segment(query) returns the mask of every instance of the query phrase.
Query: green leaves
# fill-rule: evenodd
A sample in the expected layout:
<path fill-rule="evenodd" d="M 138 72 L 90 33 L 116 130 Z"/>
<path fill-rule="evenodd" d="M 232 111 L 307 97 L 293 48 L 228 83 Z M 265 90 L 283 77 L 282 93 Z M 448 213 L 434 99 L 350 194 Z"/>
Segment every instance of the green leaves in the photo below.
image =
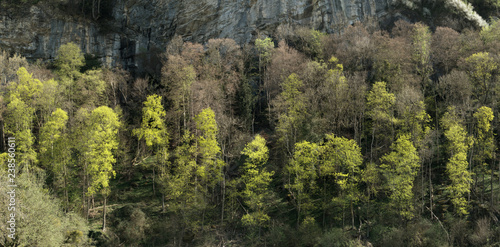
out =
<path fill-rule="evenodd" d="M 258 66 L 265 66 L 269 61 L 271 57 L 273 48 L 274 48 L 274 44 L 271 38 L 268 37 L 264 39 L 259 39 L 259 38 L 255 40 L 255 45 L 259 53 L 259 60 L 262 64 Z"/>
<path fill-rule="evenodd" d="M 406 219 L 410 219 L 414 217 L 413 198 L 413 183 L 417 174 L 420 160 L 416 149 L 413 145 L 410 139 L 410 135 L 405 134 L 399 137 L 395 143 L 391 145 L 392 151 L 381 158 L 382 165 L 380 166 L 383 170 L 388 182 L 389 187 L 392 192 L 390 196 L 392 205 L 399 210 L 400 215 Z"/>
<path fill-rule="evenodd" d="M 57 52 L 57 57 L 55 60 L 55 65 L 58 70 L 58 74 L 62 77 L 66 77 L 72 79 L 77 78 L 80 74 L 79 70 L 84 64 L 84 56 L 80 48 L 75 44 L 71 42 L 60 46 L 59 50 Z"/>
<path fill-rule="evenodd" d="M 367 103 L 369 110 L 367 114 L 374 122 L 381 123 L 391 123 L 395 121 L 393 114 L 392 108 L 396 100 L 394 94 L 388 92 L 386 88 L 386 82 L 375 82 L 372 89 L 367 96 Z"/>
<path fill-rule="evenodd" d="M 278 124 L 276 129 L 280 136 L 280 140 L 290 152 L 291 152 L 299 134 L 298 132 L 302 124 L 305 119 L 306 111 L 305 97 L 301 90 L 303 86 L 303 82 L 293 73 L 282 83 L 283 91 L 279 96 L 280 106 L 283 110 L 278 117 Z"/>
<path fill-rule="evenodd" d="M 242 192 L 242 196 L 246 205 L 250 208 L 251 212 L 242 217 L 242 221 L 244 225 L 253 226 L 260 226 L 266 223 L 270 218 L 267 214 L 268 209 L 266 203 L 271 195 L 271 192 L 268 187 L 271 181 L 271 178 L 274 172 L 268 172 L 264 166 L 267 163 L 269 150 L 266 145 L 266 140 L 258 134 L 254 140 L 246 145 L 241 154 L 247 156 L 244 165 L 244 173 L 241 178 L 245 188 Z"/>
<path fill-rule="evenodd" d="M 109 179 L 116 174 L 115 173 L 112 166 L 116 161 L 112 151 L 118 148 L 118 142 L 117 138 L 118 130 L 121 124 L 116 113 L 110 108 L 105 106 L 101 106 L 93 110 L 89 118 L 89 125 L 88 129 L 89 133 L 89 140 L 87 141 L 88 149 L 86 154 L 89 158 L 88 174 L 90 175 L 91 181 L 90 186 L 88 189 L 89 194 L 95 194 L 96 192 L 104 190 L 105 194 L 109 186 Z"/>
<path fill-rule="evenodd" d="M 161 101 L 162 97 L 155 94 L 147 97 L 147 99 L 144 103 L 142 120 L 141 124 L 141 128 L 133 130 L 133 134 L 135 135 L 140 139 L 144 139 L 147 146 L 164 147 L 168 146 L 168 134 L 167 129 L 165 125 L 165 118 L 166 114 L 163 108 Z"/>
<path fill-rule="evenodd" d="M 57 108 L 51 115 L 46 123 L 42 127 L 40 131 L 40 154 L 43 158 L 42 160 L 45 165 L 51 169 L 56 175 L 60 175 L 61 172 L 64 165 L 64 161 L 69 159 L 69 150 L 66 130 L 66 126 L 68 119 L 68 115 L 64 110 Z"/>
<path fill-rule="evenodd" d="M 467 132 L 463 127 L 453 107 L 450 107 L 441 120 L 442 124 L 445 129 L 445 135 L 449 143 L 448 148 L 450 155 L 450 157 L 446 165 L 446 170 L 451 181 L 451 184 L 447 186 L 448 193 L 457 214 L 463 216 L 468 214 L 467 206 L 467 202 L 464 196 L 470 192 L 470 185 L 472 182 L 471 173 L 468 169 L 469 164 L 467 160 L 467 154 L 469 147 L 473 144 L 473 140 L 467 136 Z"/>

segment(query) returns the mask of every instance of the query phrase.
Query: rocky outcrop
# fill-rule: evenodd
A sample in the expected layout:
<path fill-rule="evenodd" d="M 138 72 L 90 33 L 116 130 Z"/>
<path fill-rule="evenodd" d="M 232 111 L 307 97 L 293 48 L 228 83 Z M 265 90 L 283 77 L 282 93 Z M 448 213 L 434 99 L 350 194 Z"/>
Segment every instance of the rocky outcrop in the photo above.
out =
<path fill-rule="evenodd" d="M 40 4 L 33 6 L 23 15 L 11 15 L 0 12 L 0 48 L 12 52 L 17 52 L 31 59 L 53 59 L 60 45 L 71 41 L 79 44 L 84 52 L 97 55 L 105 64 L 113 66 L 119 63 L 131 69 L 137 66 L 139 55 L 163 50 L 171 38 L 176 34 L 181 35 L 185 41 L 204 42 L 211 38 L 231 38 L 241 44 L 252 41 L 257 35 L 271 35 L 280 24 L 302 25 L 328 32 L 336 32 L 348 25 L 372 17 L 380 19 L 386 17 L 391 0 L 182 0 L 115 0 L 111 20 L 100 24 L 63 14 Z"/>

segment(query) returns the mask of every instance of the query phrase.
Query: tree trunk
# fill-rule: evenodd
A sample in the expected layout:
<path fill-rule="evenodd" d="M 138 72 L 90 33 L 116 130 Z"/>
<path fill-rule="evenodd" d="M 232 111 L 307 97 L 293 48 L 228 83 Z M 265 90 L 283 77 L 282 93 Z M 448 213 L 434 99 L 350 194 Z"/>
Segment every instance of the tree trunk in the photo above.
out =
<path fill-rule="evenodd" d="M 165 210 L 165 195 L 166 194 L 162 193 L 162 211 L 164 214 Z"/>
<path fill-rule="evenodd" d="M 221 225 L 223 225 L 224 219 L 224 214 L 225 198 L 225 174 L 223 174 L 222 189 L 222 200 L 221 217 Z"/>
<path fill-rule="evenodd" d="M 69 210 L 69 200 L 67 184 L 67 169 L 66 165 L 63 166 L 64 172 L 64 195 L 66 204 L 65 207 L 65 212 L 67 213 Z"/>
<path fill-rule="evenodd" d="M 104 199 L 103 212 L 103 222 L 102 231 L 104 232 L 106 229 L 106 200 L 107 202 L 106 197 L 106 195 L 104 195 Z"/>
<path fill-rule="evenodd" d="M 351 212 L 352 224 L 352 228 L 355 229 L 355 224 L 354 213 L 353 202 L 351 198 L 350 202 L 351 206 Z"/>
<path fill-rule="evenodd" d="M 154 196 L 156 195 L 155 188 L 155 169 L 153 166 L 153 185 L 152 183 L 153 188 L 153 192 Z"/>

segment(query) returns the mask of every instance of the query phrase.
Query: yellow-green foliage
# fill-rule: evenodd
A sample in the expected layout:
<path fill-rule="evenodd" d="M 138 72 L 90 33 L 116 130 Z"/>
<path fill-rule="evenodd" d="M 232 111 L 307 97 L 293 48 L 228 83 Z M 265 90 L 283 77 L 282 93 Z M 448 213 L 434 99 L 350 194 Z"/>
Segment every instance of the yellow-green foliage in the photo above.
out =
<path fill-rule="evenodd" d="M 267 214 L 268 209 L 266 204 L 266 200 L 270 195 L 270 189 L 268 188 L 271 181 L 271 177 L 275 172 L 269 172 L 264 166 L 266 165 L 269 155 L 269 151 L 266 145 L 266 140 L 258 134 L 254 140 L 246 145 L 241 154 L 246 156 L 243 173 L 241 180 L 246 188 L 242 191 L 242 195 L 245 204 L 250 208 L 249 212 L 242 217 L 243 224 L 249 226 L 263 226 L 270 218 Z"/>
<path fill-rule="evenodd" d="M 60 46 L 59 50 L 57 52 L 57 56 L 55 60 L 55 66 L 57 67 L 59 75 L 62 77 L 65 77 L 69 79 L 74 79 L 80 75 L 79 69 L 84 65 L 84 56 L 80 48 L 75 44 L 71 42 Z"/>
<path fill-rule="evenodd" d="M 375 125 L 388 124 L 393 123 L 395 120 L 393 114 L 392 108 L 394 105 L 396 99 L 394 94 L 388 92 L 386 88 L 386 82 L 375 82 L 372 89 L 367 96 L 367 105 L 369 110 L 367 113 L 370 118 L 377 124 Z"/>
<path fill-rule="evenodd" d="M 465 59 L 469 76 L 474 84 L 476 90 L 474 91 L 477 100 L 479 100 L 482 104 L 486 104 L 490 102 L 494 90 L 494 76 L 498 67 L 497 62 L 492 58 L 488 52 L 480 52 L 476 53 Z"/>
<path fill-rule="evenodd" d="M 66 179 L 67 174 L 67 170 L 66 166 L 70 157 L 70 153 L 68 137 L 66 130 L 66 126 L 68 119 L 68 115 L 64 110 L 57 108 L 51 115 L 46 123 L 42 127 L 40 130 L 40 139 L 39 143 L 40 153 L 40 160 L 44 167 L 46 167 L 51 171 L 52 171 L 55 178 L 60 178 L 62 177 Z"/>
<path fill-rule="evenodd" d="M 382 165 L 381 166 L 387 179 L 391 193 L 390 197 L 392 206 L 398 209 L 400 215 L 406 219 L 410 219 L 414 217 L 413 198 L 413 183 L 417 174 L 420 160 L 416 149 L 413 145 L 410 139 L 410 135 L 406 134 L 399 137 L 396 142 L 391 145 L 392 151 L 381 158 Z"/>
<path fill-rule="evenodd" d="M 287 151 L 291 152 L 293 145 L 297 142 L 298 132 L 301 124 L 305 118 L 306 110 L 305 97 L 301 90 L 303 86 L 303 83 L 294 72 L 282 84 L 283 91 L 279 96 L 284 112 L 280 113 L 276 130 L 279 135 L 279 139 L 285 146 L 288 150 Z"/>
<path fill-rule="evenodd" d="M 413 50 L 412 57 L 413 60 L 416 65 L 416 70 L 419 75 L 421 75 L 422 79 L 426 82 L 429 80 L 429 76 L 432 71 L 432 67 L 430 63 L 431 57 L 430 55 L 431 51 L 431 41 L 432 35 L 428 27 L 420 23 L 414 25 L 412 40 L 412 46 Z"/>
<path fill-rule="evenodd" d="M 463 127 L 455 111 L 454 107 L 450 107 L 443 117 L 441 122 L 445 130 L 445 135 L 448 141 L 448 150 L 450 157 L 446 165 L 446 170 L 450 180 L 451 180 L 451 184 L 447 186 L 448 196 L 449 196 L 457 214 L 462 216 L 468 214 L 468 207 L 465 195 L 470 192 L 470 186 L 472 182 L 471 174 L 468 168 L 469 164 L 467 158 L 467 153 L 473 142 L 473 140 L 467 136 L 467 132 Z"/>
<path fill-rule="evenodd" d="M 259 53 L 259 62 L 260 62 L 259 66 L 264 66 L 268 63 L 271 58 L 273 49 L 274 48 L 274 44 L 271 38 L 268 37 L 264 39 L 259 39 L 259 38 L 255 40 L 255 46 L 257 49 Z"/>
<path fill-rule="evenodd" d="M 147 99 L 144 103 L 144 106 L 142 110 L 142 118 L 141 127 L 133 131 L 134 135 L 136 135 L 139 139 L 143 139 L 146 141 L 146 145 L 150 147 L 154 146 L 157 147 L 166 147 L 168 144 L 168 134 L 167 129 L 165 125 L 165 118 L 166 114 L 161 103 L 162 97 L 155 94 L 147 97 Z"/>
<path fill-rule="evenodd" d="M 197 175 L 201 177 L 204 182 L 212 186 L 219 182 L 222 178 L 222 169 L 225 165 L 219 156 L 221 151 L 220 147 L 217 142 L 218 128 L 215 118 L 215 112 L 210 108 L 206 108 L 195 117 L 196 126 L 199 134 L 197 138 L 198 146 L 198 153 L 200 157 L 200 163 L 198 164 Z"/>
<path fill-rule="evenodd" d="M 108 191 L 110 178 L 115 175 L 115 171 L 113 169 L 113 165 L 116 161 L 112 151 L 118 148 L 118 142 L 117 138 L 120 122 L 116 113 L 110 108 L 106 106 L 102 106 L 93 110 L 90 115 L 88 132 L 90 133 L 90 139 L 87 141 L 88 149 L 86 154 L 89 158 L 88 173 L 90 176 L 90 185 L 87 192 L 92 195 L 100 191 L 107 193 Z"/>
<path fill-rule="evenodd" d="M 360 167 L 363 161 L 360 147 L 357 144 L 355 140 L 344 138 L 346 137 L 336 137 L 332 134 L 327 134 L 322 153 L 323 160 L 321 166 L 320 165 L 321 174 L 333 176 L 336 178 L 336 182 L 340 187 L 348 200 L 358 200 L 357 195 L 357 183 L 359 180 Z"/>
<path fill-rule="evenodd" d="M 284 186 L 290 191 L 290 196 L 294 201 L 299 214 L 298 219 L 300 221 L 301 214 L 307 215 L 309 211 L 314 209 L 317 205 L 314 204 L 313 197 L 316 192 L 317 194 L 317 185 L 316 180 L 318 177 L 318 169 L 320 162 L 319 158 L 322 151 L 321 146 L 315 143 L 312 143 L 305 141 L 295 144 L 295 149 L 293 157 L 285 168 L 285 170 L 288 176 L 288 183 Z"/>
<path fill-rule="evenodd" d="M 494 118 L 493 112 L 491 108 L 485 106 L 481 106 L 473 115 L 476 121 L 476 131 L 477 135 L 475 143 L 475 146 L 477 146 L 477 151 L 475 156 L 475 161 L 478 162 L 482 169 L 485 169 L 487 165 L 485 162 L 493 158 L 493 155 L 495 151 L 494 137 L 492 127 L 491 129 L 491 124 Z"/>

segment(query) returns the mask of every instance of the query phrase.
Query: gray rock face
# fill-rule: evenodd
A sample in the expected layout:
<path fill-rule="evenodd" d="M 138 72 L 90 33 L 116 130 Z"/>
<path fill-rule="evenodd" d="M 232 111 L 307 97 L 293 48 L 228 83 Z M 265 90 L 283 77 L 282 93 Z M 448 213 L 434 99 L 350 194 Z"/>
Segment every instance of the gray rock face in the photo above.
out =
<path fill-rule="evenodd" d="M 17 52 L 31 59 L 53 59 L 60 45 L 69 42 L 74 42 L 80 45 L 85 53 L 96 54 L 107 66 L 114 66 L 119 63 L 131 69 L 138 66 L 138 56 L 163 51 L 171 38 L 176 34 L 181 35 L 185 41 L 204 42 L 211 38 L 231 38 L 241 44 L 250 42 L 258 35 L 271 35 L 280 24 L 301 25 L 328 32 L 336 32 L 348 25 L 369 17 L 380 19 L 386 16 L 392 0 L 181 0 L 116 0 L 112 11 L 114 20 L 99 25 L 87 20 L 79 19 L 59 13 L 45 6 L 32 6 L 27 15 L 17 16 L 0 11 L 0 48 L 12 52 Z"/>

